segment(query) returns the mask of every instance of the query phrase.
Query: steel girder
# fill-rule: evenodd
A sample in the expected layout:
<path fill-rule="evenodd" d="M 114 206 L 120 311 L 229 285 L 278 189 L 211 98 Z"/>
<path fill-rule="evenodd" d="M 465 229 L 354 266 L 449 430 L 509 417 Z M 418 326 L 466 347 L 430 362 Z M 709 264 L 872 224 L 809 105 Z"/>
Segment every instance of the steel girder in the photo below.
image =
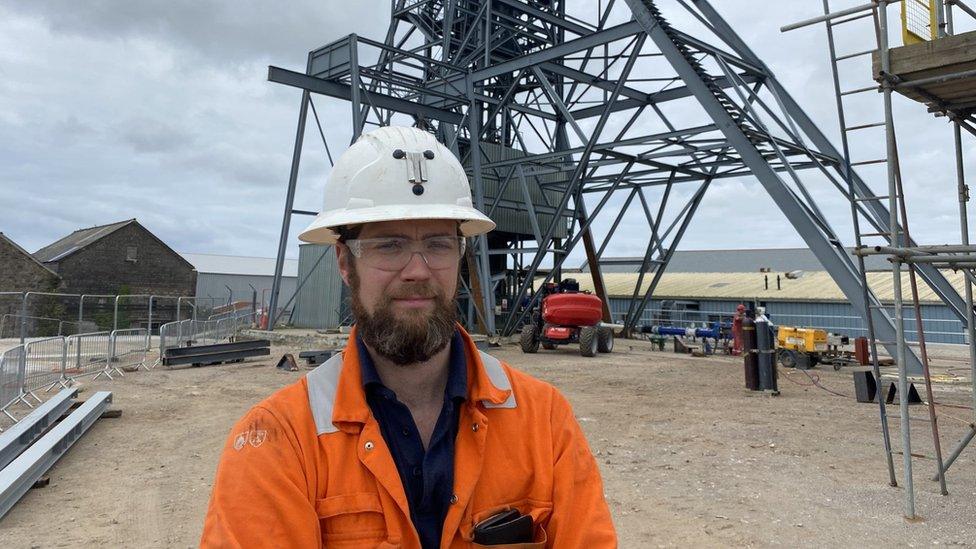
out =
<path fill-rule="evenodd" d="M 591 267 L 599 277 L 596 263 L 628 212 L 639 202 L 648 226 L 647 273 L 654 276 L 642 298 L 637 292 L 625 323 L 633 328 L 711 181 L 754 173 L 780 207 L 805 218 L 798 228 L 830 272 L 847 292 L 851 263 L 796 172 L 805 169 L 816 169 L 844 194 L 846 185 L 839 185 L 842 157 L 761 62 L 705 0 L 678 0 L 675 4 L 703 23 L 704 32 L 686 33 L 672 27 L 664 34 L 645 17 L 654 4 L 627 0 L 635 19 L 613 26 L 611 10 L 627 10 L 627 5 L 611 1 L 593 17 L 568 12 L 563 0 L 433 0 L 410 3 L 394 0 L 391 24 L 384 44 L 354 35 L 310 52 L 306 75 L 272 67 L 268 78 L 313 93 L 353 102 L 355 133 L 366 124 L 389 124 L 396 114 L 409 115 L 417 126 L 433 130 L 470 167 L 475 201 L 485 211 L 520 209 L 531 214 L 532 233 L 490 250 L 486 238 L 475 242 L 474 261 L 484 295 L 479 310 L 492 311 L 498 279 L 491 281 L 490 257 L 508 256 L 519 280 L 505 295 L 514 306 L 498 331 L 510 335 L 527 312 L 521 307 L 536 279 L 552 279 L 599 214 L 615 192 L 628 196 L 598 250 L 586 240 Z M 854 183 L 862 209 L 871 220 L 887 220 L 887 211 L 858 178 Z M 688 106 L 700 113 L 704 107 L 711 124 L 666 111 L 673 102 Z M 954 296 L 936 270 L 927 280 L 950 303 Z M 485 152 L 484 142 L 519 152 L 513 157 L 494 157 Z M 644 190 L 663 189 L 657 214 L 653 216 Z M 561 200 L 532 200 L 534 190 L 559 190 Z M 570 234 L 562 241 L 554 237 L 557 223 L 569 223 Z M 292 210 L 293 184 L 291 180 L 282 239 Z M 683 197 L 676 188 L 698 182 L 698 191 Z M 302 143 L 298 136 L 291 173 L 296 174 Z M 705 74 L 692 77 L 687 68 L 689 58 Z M 486 196 L 486 176 L 497 182 L 493 196 Z M 586 216 L 585 195 L 600 203 Z M 655 79 L 632 76 L 635 64 Z M 666 207 L 684 202 L 675 214 Z M 544 225 L 537 215 L 550 216 L 552 221 Z M 303 113 L 298 134 L 305 132 Z M 378 59 L 363 66 L 359 59 Z M 640 64 L 663 62 L 651 68 Z"/>
<path fill-rule="evenodd" d="M 776 172 L 772 170 L 763 155 L 745 133 L 742 123 L 734 119 L 727 108 L 705 81 L 701 72 L 678 46 L 666 23 L 650 0 L 626 0 L 637 20 L 685 82 L 702 106 L 716 122 L 747 165 L 835 281 L 854 307 L 864 317 L 871 316 L 875 323 L 876 331 L 890 353 L 894 355 L 896 347 L 896 329 L 891 319 L 885 313 L 879 300 L 871 293 L 870 309 L 866 311 L 862 300 L 862 286 L 853 262 L 839 241 L 831 234 L 825 231 L 825 220 L 803 204 Z M 909 369 L 920 373 L 922 367 L 914 353 L 906 357 Z"/>
<path fill-rule="evenodd" d="M 842 153 L 833 145 L 782 85 L 774 77 L 766 81 L 782 102 L 784 108 L 796 123 L 820 151 L 836 158 L 843 158 Z M 929 286 L 966 326 L 968 319 L 965 301 L 936 267 L 929 265 L 918 265 L 916 269 Z M 889 216 L 888 209 L 881 200 L 873 200 L 874 194 L 865 182 L 854 170 L 850 170 L 849 175 L 855 191 L 856 197 L 864 206 L 866 217 L 873 227 L 880 233 L 888 230 Z M 728 24 L 706 0 L 691 0 L 712 25 L 723 32 L 730 46 L 743 58 L 771 73 L 762 61 L 732 30 Z M 909 242 L 907 246 L 915 246 L 915 242 Z M 892 246 L 897 244 L 888 239 Z"/>

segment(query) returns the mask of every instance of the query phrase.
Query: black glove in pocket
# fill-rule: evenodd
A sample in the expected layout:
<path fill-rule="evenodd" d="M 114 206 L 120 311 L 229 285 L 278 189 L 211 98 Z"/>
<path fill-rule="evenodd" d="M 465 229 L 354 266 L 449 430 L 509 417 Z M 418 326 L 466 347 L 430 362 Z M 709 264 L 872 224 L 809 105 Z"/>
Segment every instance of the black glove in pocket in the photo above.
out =
<path fill-rule="evenodd" d="M 516 509 L 510 509 L 496 514 L 487 518 L 475 525 L 473 533 L 475 543 L 483 545 L 496 545 L 518 543 L 531 543 L 533 539 L 533 522 L 531 516 L 522 514 Z"/>

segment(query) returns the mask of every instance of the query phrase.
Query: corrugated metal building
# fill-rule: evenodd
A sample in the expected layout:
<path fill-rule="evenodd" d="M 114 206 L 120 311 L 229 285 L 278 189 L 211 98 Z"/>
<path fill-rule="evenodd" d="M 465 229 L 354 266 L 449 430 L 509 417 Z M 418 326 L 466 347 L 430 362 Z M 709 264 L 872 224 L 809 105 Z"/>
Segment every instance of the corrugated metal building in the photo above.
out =
<path fill-rule="evenodd" d="M 341 290 L 342 282 L 338 270 L 333 246 L 303 244 L 299 246 L 298 279 L 302 285 L 299 289 L 294 310 L 291 319 L 291 324 L 297 327 L 324 329 L 337 328 L 340 320 Z"/>
<path fill-rule="evenodd" d="M 812 251 L 806 248 L 776 248 L 770 249 L 696 250 L 676 250 L 667 267 L 668 272 L 689 273 L 722 272 L 758 272 L 762 269 L 768 269 L 774 272 L 787 272 L 797 270 L 819 271 L 823 268 Z M 603 273 L 624 272 L 635 273 L 639 271 L 643 257 L 615 257 L 602 259 L 600 265 Z M 868 271 L 886 271 L 891 268 L 884 255 L 865 256 L 865 263 Z M 589 272 L 589 265 L 585 261 L 576 272 Z"/>
<path fill-rule="evenodd" d="M 852 336 L 866 335 L 866 326 L 827 271 L 807 271 L 798 279 L 788 279 L 781 273 L 742 272 L 738 273 L 688 273 L 668 272 L 662 275 L 654 296 L 642 316 L 643 323 L 685 325 L 718 320 L 731 314 L 739 303 L 762 305 L 776 324 L 817 327 Z M 963 325 L 928 287 L 923 284 L 919 287 L 923 324 L 927 341 L 935 343 L 965 343 Z M 638 277 L 638 273 L 605 273 L 604 277 L 614 319 L 618 321 L 626 315 Z M 889 271 L 868 273 L 868 284 L 883 303 L 889 306 L 893 300 L 893 280 Z M 908 308 L 905 312 L 905 327 L 907 338 L 914 340 L 917 334 L 913 311 Z M 962 293 L 964 287 L 962 274 L 945 270 L 945 277 Z M 588 273 L 566 275 L 579 280 L 581 289 L 593 291 L 592 279 Z M 909 287 L 908 273 L 903 273 L 902 287 Z M 641 290 L 649 285 L 651 277 L 646 275 Z M 893 317 L 893 309 L 888 311 Z"/>
<path fill-rule="evenodd" d="M 754 250 L 744 257 L 741 250 L 677 252 L 641 318 L 644 324 L 695 325 L 728 317 L 740 303 L 765 306 L 769 315 L 777 324 L 817 327 L 852 336 L 866 335 L 866 325 L 826 271 L 821 270 L 809 250 L 795 249 L 780 256 L 781 250 Z M 302 244 L 300 251 L 299 281 L 312 272 L 300 291 L 292 320 L 294 326 L 313 328 L 332 328 L 338 325 L 341 283 L 331 247 Z M 920 287 L 923 323 L 928 341 L 936 343 L 965 343 L 963 325 L 925 284 Z M 638 276 L 636 272 L 612 272 L 606 266 L 629 265 L 633 258 L 604 260 L 604 279 L 610 298 L 611 312 L 617 322 L 627 314 Z M 891 272 L 877 271 L 868 274 L 869 284 L 884 304 L 891 304 L 893 297 Z M 589 272 L 567 273 L 563 277 L 578 279 L 582 289 L 594 291 Z M 917 335 L 912 309 L 905 310 L 905 334 L 913 341 Z M 945 275 L 961 294 L 963 290 L 963 276 L 948 270 Z M 713 272 L 735 267 L 749 269 L 753 272 Z M 786 278 L 785 272 L 802 270 L 800 278 Z M 642 291 L 650 284 L 651 276 L 645 276 Z M 908 275 L 903 273 L 903 287 L 908 288 Z M 770 268 L 773 272 L 757 272 L 761 268 Z M 711 272 L 699 272 L 707 267 Z"/>
<path fill-rule="evenodd" d="M 213 298 L 219 303 L 225 303 L 232 297 L 234 301 L 250 301 L 256 290 L 258 304 L 267 303 L 272 287 L 275 268 L 275 258 L 236 256 L 209 254 L 181 253 L 197 270 L 196 298 Z M 296 289 L 298 270 L 298 260 L 286 259 L 283 270 L 282 286 L 279 302 L 282 306 L 291 301 Z"/>

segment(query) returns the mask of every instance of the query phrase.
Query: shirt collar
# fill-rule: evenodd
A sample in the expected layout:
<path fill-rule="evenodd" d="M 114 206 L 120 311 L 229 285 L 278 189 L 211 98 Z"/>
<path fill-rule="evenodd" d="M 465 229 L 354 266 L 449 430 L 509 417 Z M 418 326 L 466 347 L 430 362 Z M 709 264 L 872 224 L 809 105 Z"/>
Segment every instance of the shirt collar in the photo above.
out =
<path fill-rule="evenodd" d="M 467 362 L 464 347 L 464 342 L 459 331 L 456 330 L 450 342 L 450 348 L 448 370 L 448 378 L 445 390 L 445 398 L 455 400 L 465 400 L 467 396 Z M 356 342 L 359 358 L 363 388 L 367 393 L 381 388 L 389 390 L 382 383 L 374 363 L 361 337 L 356 335 Z"/>

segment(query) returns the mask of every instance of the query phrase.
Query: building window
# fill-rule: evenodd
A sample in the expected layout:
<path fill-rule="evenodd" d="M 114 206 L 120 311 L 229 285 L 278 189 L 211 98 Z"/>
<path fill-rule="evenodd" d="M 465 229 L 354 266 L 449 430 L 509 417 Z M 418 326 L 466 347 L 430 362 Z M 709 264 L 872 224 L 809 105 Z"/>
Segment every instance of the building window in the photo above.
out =
<path fill-rule="evenodd" d="M 131 262 L 137 262 L 137 247 L 133 246 L 126 247 L 126 261 Z"/>

